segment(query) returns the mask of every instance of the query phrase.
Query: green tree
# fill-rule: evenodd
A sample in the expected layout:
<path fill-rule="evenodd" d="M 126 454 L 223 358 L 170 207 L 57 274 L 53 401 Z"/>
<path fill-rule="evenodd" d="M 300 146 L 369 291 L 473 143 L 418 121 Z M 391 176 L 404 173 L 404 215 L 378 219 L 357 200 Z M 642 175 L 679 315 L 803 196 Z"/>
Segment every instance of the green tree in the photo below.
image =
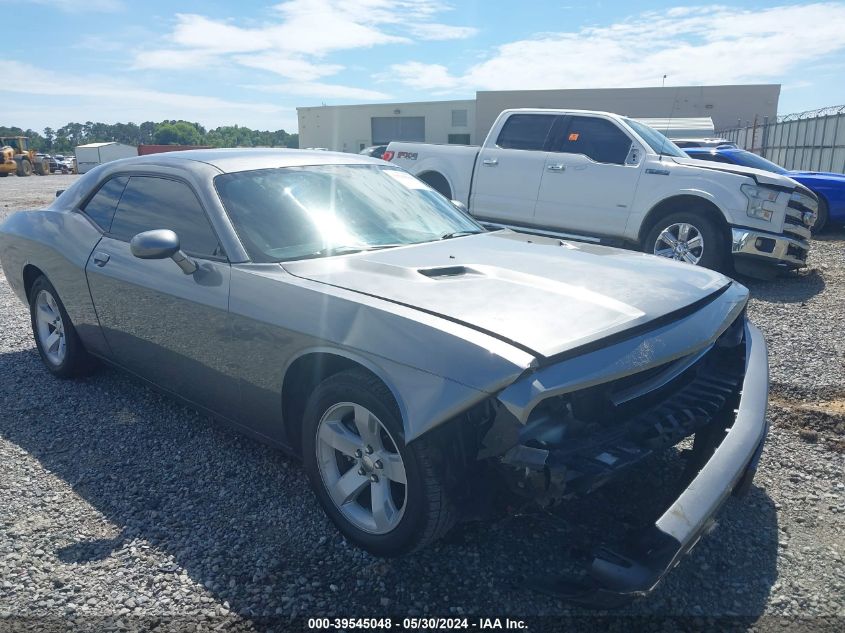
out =
<path fill-rule="evenodd" d="M 178 121 L 174 122 L 168 122 L 158 125 L 155 130 L 154 139 L 156 144 L 168 145 L 172 144 L 181 145 L 200 145 L 202 140 L 200 133 L 194 125 L 184 121 Z"/>

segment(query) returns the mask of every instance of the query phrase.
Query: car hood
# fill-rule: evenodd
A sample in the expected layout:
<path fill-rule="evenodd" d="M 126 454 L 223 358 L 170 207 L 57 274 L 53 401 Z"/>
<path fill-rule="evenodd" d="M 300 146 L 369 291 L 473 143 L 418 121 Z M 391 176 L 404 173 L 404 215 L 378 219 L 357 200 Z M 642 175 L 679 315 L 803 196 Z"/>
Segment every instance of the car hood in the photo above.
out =
<path fill-rule="evenodd" d="M 798 180 L 817 181 L 827 181 L 839 183 L 845 183 L 845 174 L 826 172 L 802 171 L 790 171 L 788 174 L 790 178 Z"/>
<path fill-rule="evenodd" d="M 795 183 L 790 176 L 777 174 L 772 172 L 744 166 L 724 163 L 715 163 L 711 161 L 703 160 L 692 158 L 684 158 L 674 157 L 673 159 L 676 163 L 690 167 L 694 167 L 748 177 L 754 179 L 758 184 L 791 189 L 795 189 Z"/>
<path fill-rule="evenodd" d="M 284 269 L 295 276 L 361 293 L 422 310 L 487 333 L 540 357 L 552 356 L 652 321 L 700 302 L 729 285 L 731 280 L 713 271 L 631 251 L 541 237 L 505 230 L 441 241 L 356 254 L 283 263 Z"/>

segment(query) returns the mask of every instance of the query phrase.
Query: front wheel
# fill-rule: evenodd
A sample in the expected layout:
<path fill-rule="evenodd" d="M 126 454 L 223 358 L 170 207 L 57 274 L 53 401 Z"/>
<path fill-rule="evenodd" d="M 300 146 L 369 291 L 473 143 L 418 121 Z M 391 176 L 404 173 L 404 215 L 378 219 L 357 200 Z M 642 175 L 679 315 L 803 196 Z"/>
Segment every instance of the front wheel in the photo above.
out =
<path fill-rule="evenodd" d="M 655 224 L 647 235 L 642 246 L 644 251 L 659 256 L 716 270 L 722 270 L 727 259 L 727 244 L 724 236 L 714 221 L 705 215 L 693 212 L 677 212 L 664 217 Z"/>
<path fill-rule="evenodd" d="M 405 446 L 399 439 L 401 417 L 392 395 L 382 382 L 364 370 L 348 370 L 329 377 L 317 387 L 308 400 L 303 423 L 303 461 L 312 487 L 322 507 L 341 532 L 354 543 L 376 555 L 395 556 L 415 550 L 442 536 L 454 523 L 452 507 L 442 484 L 443 472 L 437 468 L 437 450 L 422 439 Z"/>
<path fill-rule="evenodd" d="M 18 163 L 16 172 L 19 177 L 27 177 L 32 175 L 33 169 L 31 162 L 27 159 L 23 159 Z"/>

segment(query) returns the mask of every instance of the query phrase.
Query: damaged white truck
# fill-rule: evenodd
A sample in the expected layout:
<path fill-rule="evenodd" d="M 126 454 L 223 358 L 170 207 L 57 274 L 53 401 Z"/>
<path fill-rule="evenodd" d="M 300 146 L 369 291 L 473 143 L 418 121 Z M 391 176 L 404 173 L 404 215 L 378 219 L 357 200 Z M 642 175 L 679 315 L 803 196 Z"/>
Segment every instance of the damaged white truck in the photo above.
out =
<path fill-rule="evenodd" d="M 808 253 L 810 229 L 817 215 L 818 201 L 813 193 L 790 178 L 754 169 L 691 159 L 663 135 L 640 122 L 613 113 L 570 110 L 519 109 L 502 111 L 481 147 L 392 142 L 383 158 L 401 166 L 447 197 L 465 204 L 471 214 L 484 223 L 559 237 L 627 247 L 720 270 L 768 277 L 778 270 L 804 267 Z"/>

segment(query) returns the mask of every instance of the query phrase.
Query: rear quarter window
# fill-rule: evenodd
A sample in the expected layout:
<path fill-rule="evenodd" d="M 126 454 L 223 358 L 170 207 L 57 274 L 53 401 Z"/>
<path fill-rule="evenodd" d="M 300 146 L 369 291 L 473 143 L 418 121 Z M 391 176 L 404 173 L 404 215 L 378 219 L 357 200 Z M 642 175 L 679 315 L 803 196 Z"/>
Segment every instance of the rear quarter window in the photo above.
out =
<path fill-rule="evenodd" d="M 81 211 L 106 233 L 110 230 L 116 208 L 128 182 L 129 178 L 125 176 L 119 176 L 110 179 L 103 184 L 96 193 L 85 205 Z"/>

